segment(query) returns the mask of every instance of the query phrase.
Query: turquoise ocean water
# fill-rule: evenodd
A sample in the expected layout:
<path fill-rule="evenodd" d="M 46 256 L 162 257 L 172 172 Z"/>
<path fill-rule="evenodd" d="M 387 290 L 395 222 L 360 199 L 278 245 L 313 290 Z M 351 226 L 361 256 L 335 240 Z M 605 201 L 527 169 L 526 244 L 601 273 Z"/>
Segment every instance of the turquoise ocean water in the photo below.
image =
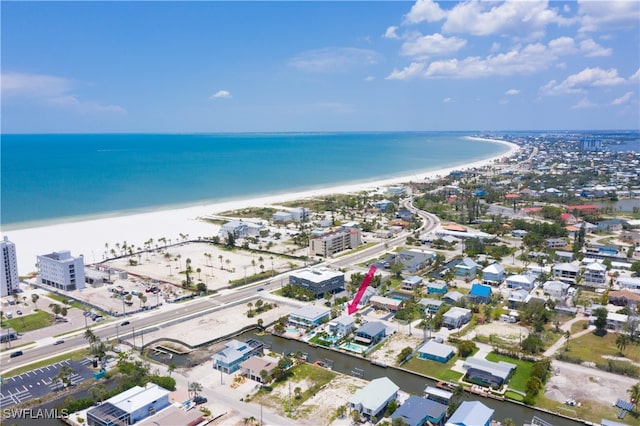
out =
<path fill-rule="evenodd" d="M 74 218 L 134 211 L 145 211 L 217 201 L 247 198 L 408 175 L 421 171 L 460 166 L 507 152 L 505 145 L 467 140 L 470 133 L 446 132 L 403 132 L 397 133 L 171 134 L 69 134 L 1 135 L 1 222 L 3 229 L 16 229 L 40 223 L 70 220 Z"/>

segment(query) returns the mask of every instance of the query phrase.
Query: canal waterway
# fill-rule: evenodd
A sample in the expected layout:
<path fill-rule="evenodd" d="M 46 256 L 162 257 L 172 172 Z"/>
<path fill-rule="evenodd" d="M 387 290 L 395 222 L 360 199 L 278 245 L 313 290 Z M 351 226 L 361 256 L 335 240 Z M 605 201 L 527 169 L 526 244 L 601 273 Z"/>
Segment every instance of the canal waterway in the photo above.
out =
<path fill-rule="evenodd" d="M 435 386 L 436 381 L 400 369 L 388 368 L 372 364 L 369 360 L 334 351 L 321 347 L 313 347 L 304 342 L 287 339 L 277 336 L 249 331 L 235 337 L 237 340 L 244 341 L 251 339 L 262 341 L 271 351 L 282 354 L 300 352 L 307 355 L 308 362 L 322 361 L 337 372 L 351 375 L 368 380 L 386 376 L 399 386 L 401 390 L 411 394 L 422 395 L 426 386 Z M 501 421 L 507 418 L 511 418 L 519 425 L 530 422 L 534 416 L 544 420 L 555 426 L 573 426 L 585 424 L 551 414 L 538 411 L 523 405 L 465 394 L 465 400 L 477 400 L 495 410 L 494 419 Z M 205 359 L 210 362 L 203 352 L 206 351 L 212 354 L 221 348 L 222 344 L 218 343 L 214 347 L 198 349 L 198 354 L 180 355 L 174 355 L 170 361 L 180 366 L 199 364 Z M 150 354 L 152 358 L 164 363 L 168 362 L 167 357 Z M 189 357 L 196 357 L 196 359 L 189 359 Z"/>

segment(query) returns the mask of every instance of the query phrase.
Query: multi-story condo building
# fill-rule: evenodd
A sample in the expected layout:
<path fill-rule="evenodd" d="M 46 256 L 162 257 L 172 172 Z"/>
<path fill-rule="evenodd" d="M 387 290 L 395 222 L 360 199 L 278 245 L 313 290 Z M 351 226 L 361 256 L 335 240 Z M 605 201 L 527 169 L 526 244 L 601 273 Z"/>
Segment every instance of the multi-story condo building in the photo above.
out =
<path fill-rule="evenodd" d="M 84 260 L 82 256 L 78 257 L 72 257 L 69 250 L 57 251 L 49 254 L 37 256 L 37 266 L 38 270 L 37 281 L 38 283 L 51 286 L 64 291 L 70 291 L 85 288 Z"/>
<path fill-rule="evenodd" d="M 360 230 L 356 228 L 349 228 L 347 229 L 341 230 L 325 234 L 312 239 L 309 242 L 311 256 L 317 255 L 316 256 L 328 257 L 336 253 L 352 248 L 357 248 L 360 244 Z"/>
<path fill-rule="evenodd" d="M 290 274 L 289 279 L 290 284 L 293 285 L 303 287 L 314 292 L 316 297 L 320 297 L 326 293 L 334 293 L 344 288 L 344 273 L 337 271 L 330 270 L 326 268 L 309 268 L 300 271 L 296 271 Z"/>
<path fill-rule="evenodd" d="M 19 278 L 17 266 L 17 261 L 15 245 L 5 235 L 4 239 L 0 242 L 0 258 L 2 262 L 2 266 L 0 269 L 0 297 L 4 297 L 12 294 L 19 289 Z"/>

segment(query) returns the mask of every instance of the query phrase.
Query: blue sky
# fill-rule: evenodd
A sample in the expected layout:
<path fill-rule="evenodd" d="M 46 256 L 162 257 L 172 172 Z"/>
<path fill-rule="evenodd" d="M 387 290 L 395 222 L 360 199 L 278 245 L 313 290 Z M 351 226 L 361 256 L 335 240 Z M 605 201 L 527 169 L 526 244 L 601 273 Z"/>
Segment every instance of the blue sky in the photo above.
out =
<path fill-rule="evenodd" d="M 1 2 L 2 132 L 213 132 L 306 131 L 634 129 L 640 128 L 640 3 L 636 1 L 445 1 L 419 0 L 415 2 L 102 2 Z"/>

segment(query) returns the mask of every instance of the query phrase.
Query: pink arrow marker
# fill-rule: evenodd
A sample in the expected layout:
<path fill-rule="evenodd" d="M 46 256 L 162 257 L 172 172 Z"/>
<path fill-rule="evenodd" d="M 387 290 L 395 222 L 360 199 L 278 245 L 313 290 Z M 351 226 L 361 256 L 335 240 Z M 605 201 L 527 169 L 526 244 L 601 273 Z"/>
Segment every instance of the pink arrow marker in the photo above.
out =
<path fill-rule="evenodd" d="M 348 310 L 348 314 L 350 315 L 357 311 L 359 303 L 366 289 L 372 280 L 376 270 L 376 267 L 372 265 L 369 270 L 358 290 L 352 302 L 347 304 Z"/>

